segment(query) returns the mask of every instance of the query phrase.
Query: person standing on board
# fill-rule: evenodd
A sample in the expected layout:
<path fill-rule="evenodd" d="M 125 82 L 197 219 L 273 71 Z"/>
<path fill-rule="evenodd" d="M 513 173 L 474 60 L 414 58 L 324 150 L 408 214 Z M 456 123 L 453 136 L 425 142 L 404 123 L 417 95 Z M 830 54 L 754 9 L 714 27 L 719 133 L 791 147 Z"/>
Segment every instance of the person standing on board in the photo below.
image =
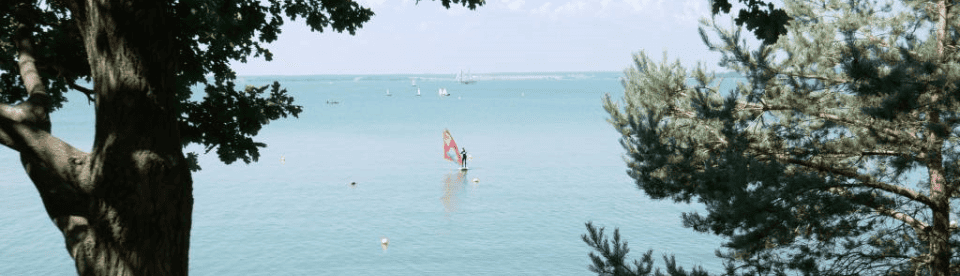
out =
<path fill-rule="evenodd" d="M 465 148 L 463 148 L 461 152 L 461 162 L 462 168 L 466 168 L 467 154 L 465 150 Z"/>

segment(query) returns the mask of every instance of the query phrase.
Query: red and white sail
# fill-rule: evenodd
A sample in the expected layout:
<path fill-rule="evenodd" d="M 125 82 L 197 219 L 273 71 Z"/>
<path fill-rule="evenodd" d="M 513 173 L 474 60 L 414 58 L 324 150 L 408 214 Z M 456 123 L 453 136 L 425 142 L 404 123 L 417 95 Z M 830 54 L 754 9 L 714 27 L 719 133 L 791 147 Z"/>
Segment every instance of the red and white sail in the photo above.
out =
<path fill-rule="evenodd" d="M 443 133 L 443 144 L 444 158 L 452 162 L 456 162 L 458 165 L 462 164 L 461 155 L 459 154 L 459 150 L 456 143 L 452 137 L 449 131 L 445 129 Z"/>

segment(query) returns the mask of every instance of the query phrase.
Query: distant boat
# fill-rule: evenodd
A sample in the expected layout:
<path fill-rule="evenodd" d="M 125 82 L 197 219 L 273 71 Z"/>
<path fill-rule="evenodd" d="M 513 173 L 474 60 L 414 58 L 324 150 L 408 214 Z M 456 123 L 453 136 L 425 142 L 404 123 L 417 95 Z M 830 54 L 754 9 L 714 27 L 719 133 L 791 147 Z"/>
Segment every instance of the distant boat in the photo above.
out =
<path fill-rule="evenodd" d="M 416 79 L 415 78 L 411 78 L 411 86 L 417 86 L 416 81 Z"/>
<path fill-rule="evenodd" d="M 418 87 L 416 96 L 421 96 L 421 92 L 419 87 Z"/>
<path fill-rule="evenodd" d="M 461 70 L 459 74 L 457 76 L 457 81 L 458 81 L 464 84 L 472 84 L 476 82 L 476 81 L 472 76 L 468 78 L 468 77 L 465 76 L 462 70 Z"/>
<path fill-rule="evenodd" d="M 389 89 L 387 89 L 386 92 L 386 96 L 392 96 L 390 93 Z"/>
<path fill-rule="evenodd" d="M 440 88 L 438 92 L 439 96 L 450 96 L 450 95 L 445 88 Z"/>

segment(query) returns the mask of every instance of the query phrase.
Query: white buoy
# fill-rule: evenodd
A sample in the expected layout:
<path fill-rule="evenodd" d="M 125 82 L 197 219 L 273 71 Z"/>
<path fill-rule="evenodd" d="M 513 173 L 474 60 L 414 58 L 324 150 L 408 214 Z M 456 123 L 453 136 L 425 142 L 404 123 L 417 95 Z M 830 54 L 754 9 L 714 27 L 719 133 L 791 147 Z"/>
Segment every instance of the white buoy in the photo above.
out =
<path fill-rule="evenodd" d="M 386 250 L 389 244 L 389 242 L 388 238 L 384 237 L 382 237 L 381 240 L 381 246 L 383 250 Z"/>
<path fill-rule="evenodd" d="M 281 164 L 285 164 L 285 159 L 284 155 L 281 155 L 280 159 L 281 163 Z"/>

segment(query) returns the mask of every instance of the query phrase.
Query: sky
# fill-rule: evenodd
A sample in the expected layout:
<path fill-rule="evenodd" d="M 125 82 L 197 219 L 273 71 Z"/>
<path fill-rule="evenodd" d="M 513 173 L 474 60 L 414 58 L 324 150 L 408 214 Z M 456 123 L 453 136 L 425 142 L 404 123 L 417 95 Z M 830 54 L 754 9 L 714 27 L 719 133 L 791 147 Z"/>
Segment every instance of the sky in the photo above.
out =
<path fill-rule="evenodd" d="M 418 4 L 413 0 L 360 0 L 361 5 L 371 8 L 376 14 L 353 36 L 328 30 L 322 33 L 311 32 L 302 20 L 294 21 L 286 20 L 279 39 L 267 46 L 275 56 L 270 63 L 256 57 L 247 63 L 233 62 L 233 69 L 240 75 L 385 74 L 455 74 L 462 70 L 475 74 L 518 72 L 621 71 L 633 65 L 632 55 L 642 50 L 659 61 L 666 50 L 670 62 L 679 59 L 688 69 L 700 61 L 709 68 L 718 70 L 719 53 L 707 51 L 697 31 L 699 18 L 710 16 L 709 2 L 705 0 L 490 0 L 474 11 L 457 5 L 445 10 L 439 1 L 421 0 Z"/>

